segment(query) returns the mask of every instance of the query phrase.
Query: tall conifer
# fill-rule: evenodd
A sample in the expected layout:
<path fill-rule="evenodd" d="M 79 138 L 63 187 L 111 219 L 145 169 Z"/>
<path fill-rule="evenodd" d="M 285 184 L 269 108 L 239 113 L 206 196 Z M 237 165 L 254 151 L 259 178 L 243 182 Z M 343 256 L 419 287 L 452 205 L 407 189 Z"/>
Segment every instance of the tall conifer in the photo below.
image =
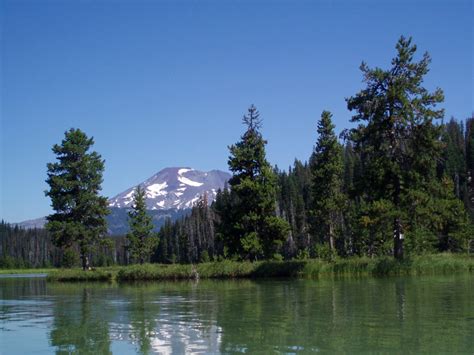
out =
<path fill-rule="evenodd" d="M 339 143 L 335 134 L 330 112 L 324 110 L 318 123 L 318 138 L 312 161 L 312 197 L 313 201 L 312 208 L 312 234 L 328 244 L 332 252 L 335 253 L 336 224 L 341 220 L 343 208 L 344 199 L 342 191 L 343 179 L 343 153 L 341 144 Z"/>
<path fill-rule="evenodd" d="M 133 201 L 133 205 L 132 210 L 128 212 L 129 218 L 130 231 L 127 235 L 128 245 L 128 249 L 133 260 L 142 264 L 149 261 L 151 255 L 158 245 L 158 239 L 153 231 L 154 225 L 153 225 L 151 216 L 147 213 L 145 199 L 145 190 L 140 185 L 134 190 Z"/>
<path fill-rule="evenodd" d="M 48 216 L 46 227 L 51 233 L 53 241 L 59 247 L 70 247 L 78 244 L 82 261 L 82 266 L 85 271 L 89 268 L 89 255 L 93 249 L 106 234 L 107 228 L 105 217 L 109 212 L 106 198 L 99 196 L 104 168 L 104 162 L 98 152 L 88 152 L 94 143 L 93 138 L 88 138 L 85 133 L 78 129 L 71 129 L 65 133 L 65 137 L 60 145 L 56 144 L 52 149 L 57 158 L 57 162 L 47 164 L 48 174 L 47 182 L 51 188 L 44 193 L 51 198 L 53 209 L 55 213 Z"/>
<path fill-rule="evenodd" d="M 223 236 L 231 254 L 237 254 L 244 258 L 255 259 L 260 257 L 269 258 L 278 252 L 284 241 L 289 230 L 288 223 L 282 219 L 275 216 L 276 204 L 276 177 L 270 165 L 266 159 L 265 146 L 266 142 L 260 132 L 262 122 L 256 108 L 252 105 L 248 110 L 248 114 L 243 116 L 243 122 L 246 127 L 246 131 L 242 136 L 240 141 L 229 147 L 230 153 L 228 163 L 233 175 L 229 182 L 231 189 L 231 201 L 233 213 L 229 235 Z"/>
<path fill-rule="evenodd" d="M 442 89 L 437 89 L 431 93 L 422 86 L 423 80 L 429 69 L 430 57 L 426 52 L 418 63 L 413 59 L 417 48 L 407 39 L 402 36 L 396 45 L 397 55 L 392 61 L 392 67 L 387 70 L 377 68 L 371 69 L 363 62 L 361 67 L 367 87 L 347 100 L 349 110 L 357 111 L 351 120 L 361 124 L 351 132 L 355 148 L 361 155 L 364 178 L 359 195 L 365 197 L 369 203 L 382 200 L 393 222 L 393 253 L 396 258 L 403 258 L 403 219 L 407 209 L 403 207 L 410 190 L 426 189 L 435 177 L 436 160 L 440 157 L 439 130 L 432 122 L 442 117 L 444 111 L 435 107 L 444 100 Z"/>

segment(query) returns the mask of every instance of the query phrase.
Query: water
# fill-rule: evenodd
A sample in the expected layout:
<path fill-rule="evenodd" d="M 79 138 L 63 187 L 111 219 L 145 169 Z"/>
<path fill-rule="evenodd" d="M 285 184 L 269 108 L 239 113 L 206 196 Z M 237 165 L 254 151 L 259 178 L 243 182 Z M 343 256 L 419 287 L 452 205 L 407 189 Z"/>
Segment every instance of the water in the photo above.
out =
<path fill-rule="evenodd" d="M 441 277 L 427 277 L 343 280 L 308 280 L 224 281 L 174 282 L 120 285 L 112 284 L 80 284 L 48 283 L 42 278 L 0 278 L 0 354 L 83 353 L 99 354 L 148 353 L 259 353 L 263 354 L 278 353 L 340 352 L 349 353 L 474 353 L 474 275 L 454 275 Z"/>

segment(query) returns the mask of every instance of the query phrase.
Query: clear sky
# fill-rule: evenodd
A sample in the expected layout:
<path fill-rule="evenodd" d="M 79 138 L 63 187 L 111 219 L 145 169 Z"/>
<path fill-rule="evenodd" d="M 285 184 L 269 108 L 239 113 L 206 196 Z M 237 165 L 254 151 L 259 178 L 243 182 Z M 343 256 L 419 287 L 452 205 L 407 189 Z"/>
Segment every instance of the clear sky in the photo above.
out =
<path fill-rule="evenodd" d="M 425 83 L 428 88 L 441 87 L 445 92 L 446 117 L 467 118 L 473 110 L 473 9 L 471 0 L 419 1 L 225 1 L 196 1 L 30 0 L 0 0 L 1 46 L 1 201 L 0 218 L 13 222 L 43 216 L 51 212 L 48 199 L 44 195 L 47 162 L 55 160 L 50 147 L 62 140 L 64 131 L 72 127 L 80 128 L 95 139 L 95 149 L 107 160 L 102 193 L 110 197 L 142 181 L 161 169 L 170 166 L 188 166 L 203 170 L 218 169 L 227 170 L 228 145 L 237 141 L 242 132 L 241 117 L 251 103 L 256 104 L 264 121 L 263 133 L 268 142 L 267 149 L 269 162 L 285 169 L 297 158 L 306 161 L 316 140 L 316 122 L 322 110 L 332 110 L 338 131 L 350 126 L 345 100 L 363 87 L 359 66 L 363 59 L 371 66 L 388 67 L 395 52 L 394 46 L 400 35 L 412 36 L 421 53 L 428 50 L 432 57 L 431 71 Z"/>

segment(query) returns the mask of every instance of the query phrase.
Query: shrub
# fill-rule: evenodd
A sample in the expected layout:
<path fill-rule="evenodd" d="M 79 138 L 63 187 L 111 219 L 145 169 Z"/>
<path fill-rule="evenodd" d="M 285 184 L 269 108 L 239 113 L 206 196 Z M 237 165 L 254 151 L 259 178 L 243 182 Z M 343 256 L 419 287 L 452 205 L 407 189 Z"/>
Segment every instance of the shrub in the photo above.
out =
<path fill-rule="evenodd" d="M 72 268 L 79 265 L 79 257 L 76 251 L 72 249 L 69 248 L 64 251 L 62 258 L 61 266 L 65 268 Z"/>

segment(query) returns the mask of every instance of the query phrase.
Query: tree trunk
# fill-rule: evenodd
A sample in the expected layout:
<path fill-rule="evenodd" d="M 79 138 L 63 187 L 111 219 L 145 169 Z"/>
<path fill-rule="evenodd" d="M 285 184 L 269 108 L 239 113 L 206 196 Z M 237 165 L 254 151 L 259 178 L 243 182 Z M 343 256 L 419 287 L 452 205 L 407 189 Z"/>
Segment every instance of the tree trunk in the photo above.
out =
<path fill-rule="evenodd" d="M 393 249 L 395 259 L 399 260 L 403 259 L 403 253 L 404 255 L 403 246 L 403 239 L 402 228 L 400 219 L 399 215 L 394 218 L 393 233 L 395 234 L 393 235 L 394 241 L 394 251 Z M 394 202 L 395 207 L 397 212 L 395 213 L 399 214 L 400 208 L 401 183 L 399 176 L 395 176 L 395 179 L 394 186 L 395 184 Z"/>
<path fill-rule="evenodd" d="M 83 271 L 86 271 L 90 269 L 89 263 L 89 259 L 87 255 L 85 254 L 81 254 L 82 264 Z"/>
<path fill-rule="evenodd" d="M 329 239 L 330 249 L 333 253 L 335 249 L 335 247 L 333 231 L 332 223 L 330 223 L 329 226 Z"/>
<path fill-rule="evenodd" d="M 404 255 L 403 246 L 403 235 L 401 231 L 401 225 L 400 218 L 396 217 L 394 220 L 394 257 L 399 260 L 403 259 L 403 253 Z"/>

